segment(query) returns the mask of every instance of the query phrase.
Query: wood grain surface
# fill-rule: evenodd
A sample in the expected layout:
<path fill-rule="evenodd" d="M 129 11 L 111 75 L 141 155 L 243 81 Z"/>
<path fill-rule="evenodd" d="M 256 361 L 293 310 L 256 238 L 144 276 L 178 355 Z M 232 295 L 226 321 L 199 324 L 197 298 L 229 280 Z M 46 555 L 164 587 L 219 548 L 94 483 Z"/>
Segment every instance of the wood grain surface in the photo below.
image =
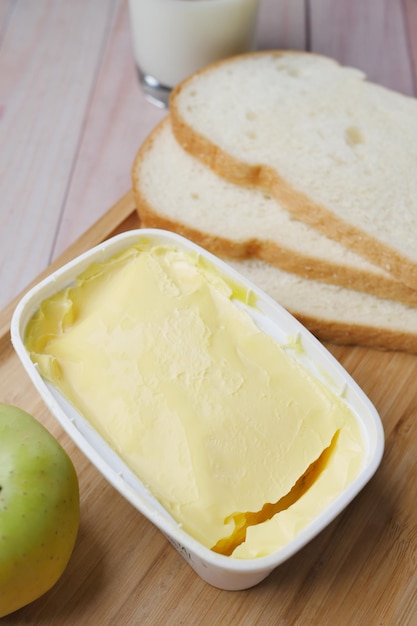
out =
<path fill-rule="evenodd" d="M 1 0 L 0 8 L 0 309 L 4 306 L 114 204 L 130 186 L 130 169 L 135 154 L 143 140 L 165 113 L 147 102 L 138 84 L 132 51 L 127 0 Z M 279 48 L 306 49 L 332 56 L 342 63 L 355 65 L 367 73 L 370 79 L 409 95 L 417 96 L 417 0 L 260 0 L 257 42 L 259 48 Z"/>
<path fill-rule="evenodd" d="M 412 626 L 416 623 L 417 497 L 417 356 L 352 347 L 326 345 L 368 395 L 381 415 L 386 437 L 385 455 L 377 473 L 359 495 L 333 523 L 294 557 L 279 567 L 264 581 L 252 589 L 235 592 L 219 590 L 202 581 L 158 530 L 119 495 L 77 449 L 46 409 L 12 349 L 9 336 L 9 321 L 15 302 L 0 313 L 0 396 L 2 400 L 19 406 L 30 412 L 54 434 L 71 456 L 79 476 L 81 496 L 81 525 L 74 553 L 61 579 L 47 594 L 30 605 L 3 619 L 1 624 L 68 625 L 247 625 Z M 140 226 L 134 207 L 130 191 L 54 263 L 54 269 L 83 251 L 116 233 Z"/>

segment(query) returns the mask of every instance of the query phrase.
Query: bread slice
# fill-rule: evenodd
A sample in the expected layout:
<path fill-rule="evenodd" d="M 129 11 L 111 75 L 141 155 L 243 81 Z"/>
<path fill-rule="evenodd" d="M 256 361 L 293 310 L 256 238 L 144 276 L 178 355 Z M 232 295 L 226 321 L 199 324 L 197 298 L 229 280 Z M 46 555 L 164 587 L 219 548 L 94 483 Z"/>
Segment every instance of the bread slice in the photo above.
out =
<path fill-rule="evenodd" d="M 343 345 L 358 345 L 387 350 L 394 350 L 417 353 L 417 308 L 409 307 L 400 303 L 317 281 L 306 279 L 282 270 L 262 261 L 252 259 L 240 261 L 224 259 L 233 267 L 263 290 L 290 312 L 314 334 L 321 340 Z"/>
<path fill-rule="evenodd" d="M 172 134 L 168 116 L 151 134 L 139 150 L 132 169 L 133 186 L 139 215 L 143 226 L 167 228 L 185 235 L 221 256 L 232 266 L 285 307 L 320 339 L 340 344 L 355 344 L 389 350 L 398 350 L 417 353 L 417 309 L 400 302 L 302 276 L 279 268 L 258 258 L 244 258 L 253 254 L 259 254 L 273 245 L 283 249 L 282 259 L 290 258 L 286 265 L 291 266 L 291 257 L 296 256 L 298 261 L 308 252 L 301 245 L 297 248 L 297 238 L 304 241 L 305 236 L 320 240 L 322 236 L 304 224 L 290 219 L 275 201 L 260 191 L 237 186 L 222 179 L 181 149 Z M 369 269 L 360 258 L 347 251 L 342 258 L 349 272 L 361 276 L 359 267 Z M 312 262 L 313 272 L 321 276 L 323 266 L 331 265 L 330 259 L 318 260 L 313 251 Z M 285 227 L 284 239 L 270 242 L 271 231 L 279 235 Z M 284 251 L 290 240 L 296 250 Z M 381 278 L 382 273 L 376 269 L 375 276 Z M 348 261 L 352 255 L 354 259 L 350 267 Z M 406 287 L 398 283 L 398 287 L 407 291 Z M 274 206 L 271 220 L 271 202 Z"/>
<path fill-rule="evenodd" d="M 360 254 L 413 288 L 417 290 L 417 101 L 367 81 L 361 71 L 340 65 L 332 59 L 311 53 L 284 51 L 262 51 L 231 58 L 208 67 L 182 82 L 171 94 L 170 105 L 174 134 L 184 148 L 219 174 L 237 183 L 256 186 L 269 191 L 293 215 Z"/>
<path fill-rule="evenodd" d="M 151 133 L 138 152 L 132 170 L 132 184 L 141 221 L 144 226 L 165 228 L 179 232 L 218 255 L 238 259 L 254 257 L 265 260 L 283 269 L 305 277 L 328 282 L 417 306 L 417 292 L 391 277 L 388 273 L 373 265 L 335 241 L 329 239 L 312 227 L 295 219 L 269 194 L 258 189 L 239 186 L 223 179 L 182 149 L 173 136 L 169 115 Z"/>

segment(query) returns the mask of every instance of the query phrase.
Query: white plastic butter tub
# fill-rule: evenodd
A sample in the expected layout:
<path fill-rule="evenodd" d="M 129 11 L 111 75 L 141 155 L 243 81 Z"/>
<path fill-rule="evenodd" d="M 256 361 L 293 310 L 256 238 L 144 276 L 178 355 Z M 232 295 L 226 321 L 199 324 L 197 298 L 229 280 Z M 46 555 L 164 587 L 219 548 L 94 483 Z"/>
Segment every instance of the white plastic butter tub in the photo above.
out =
<path fill-rule="evenodd" d="M 371 478 L 380 464 L 384 447 L 384 434 L 380 418 L 374 406 L 350 376 L 331 354 L 290 314 L 253 284 L 219 259 L 181 236 L 166 231 L 154 229 L 141 229 L 127 232 L 110 239 L 78 257 L 32 288 L 19 303 L 14 312 L 11 325 L 11 337 L 14 348 L 31 380 L 48 408 L 75 443 L 111 484 L 164 534 L 201 578 L 214 586 L 228 590 L 240 590 L 254 586 L 269 575 L 274 569 L 298 551 L 329 524 L 352 500 Z M 316 518 L 289 543 L 268 556 L 255 559 L 238 559 L 218 554 L 204 546 L 184 531 L 89 424 L 62 396 L 53 386 L 43 380 L 25 349 L 24 337 L 27 324 L 41 302 L 72 283 L 76 277 L 93 262 L 102 261 L 141 240 L 152 243 L 171 245 L 199 254 L 213 264 L 223 276 L 238 284 L 254 296 L 248 302 L 256 301 L 256 308 L 242 304 L 262 330 L 271 335 L 308 369 L 325 382 L 337 394 L 343 397 L 357 418 L 365 443 L 365 458 L 362 469 L 354 481 Z M 301 343 L 302 350 L 296 349 Z"/>

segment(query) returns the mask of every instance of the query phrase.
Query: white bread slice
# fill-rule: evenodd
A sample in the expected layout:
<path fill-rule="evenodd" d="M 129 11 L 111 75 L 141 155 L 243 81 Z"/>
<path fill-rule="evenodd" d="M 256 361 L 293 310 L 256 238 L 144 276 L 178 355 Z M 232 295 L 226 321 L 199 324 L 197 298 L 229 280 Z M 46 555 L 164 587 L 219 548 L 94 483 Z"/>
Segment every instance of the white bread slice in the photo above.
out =
<path fill-rule="evenodd" d="M 234 57 L 205 68 L 182 82 L 171 94 L 170 105 L 174 134 L 184 148 L 219 174 L 235 182 L 257 186 L 269 190 L 280 203 L 295 216 L 367 258 L 413 288 L 417 289 L 417 101 L 367 81 L 360 71 L 340 65 L 332 59 L 311 53 L 284 51 L 262 51 Z"/>
<path fill-rule="evenodd" d="M 139 215 L 144 226 L 164 228 L 178 232 L 197 242 L 217 255 L 240 259 L 254 257 L 265 260 L 285 270 L 307 277 L 367 292 L 417 306 L 417 292 L 391 277 L 388 273 L 373 265 L 335 241 L 329 239 L 310 226 L 293 218 L 268 194 L 260 190 L 237 185 L 221 178 L 182 149 L 173 136 L 169 115 L 151 133 L 138 151 L 132 170 L 132 183 Z"/>
<path fill-rule="evenodd" d="M 417 354 L 417 308 L 409 307 L 400 303 L 317 281 L 306 279 L 282 270 L 262 261 L 250 260 L 239 261 L 223 259 L 263 290 L 290 312 L 314 334 L 321 340 L 344 345 L 358 345 L 387 350 L 396 350 Z"/>

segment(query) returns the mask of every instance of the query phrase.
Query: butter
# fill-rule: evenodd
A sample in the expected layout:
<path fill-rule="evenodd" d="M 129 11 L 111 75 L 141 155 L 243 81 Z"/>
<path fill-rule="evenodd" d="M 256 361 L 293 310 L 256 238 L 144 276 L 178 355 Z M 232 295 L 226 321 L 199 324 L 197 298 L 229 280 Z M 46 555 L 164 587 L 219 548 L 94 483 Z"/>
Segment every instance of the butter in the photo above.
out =
<path fill-rule="evenodd" d="M 143 244 L 132 246 L 107 261 L 92 264 L 72 285 L 43 302 L 27 326 L 25 345 L 44 378 L 52 382 L 105 439 L 181 526 L 209 549 L 237 558 L 254 558 L 269 554 L 290 541 L 353 481 L 364 463 L 364 444 L 358 420 L 343 400 L 299 363 L 282 345 L 259 329 L 246 310 L 234 303 L 236 298 L 252 303 L 251 293 L 226 279 L 219 271 L 193 253 L 172 247 Z"/>

